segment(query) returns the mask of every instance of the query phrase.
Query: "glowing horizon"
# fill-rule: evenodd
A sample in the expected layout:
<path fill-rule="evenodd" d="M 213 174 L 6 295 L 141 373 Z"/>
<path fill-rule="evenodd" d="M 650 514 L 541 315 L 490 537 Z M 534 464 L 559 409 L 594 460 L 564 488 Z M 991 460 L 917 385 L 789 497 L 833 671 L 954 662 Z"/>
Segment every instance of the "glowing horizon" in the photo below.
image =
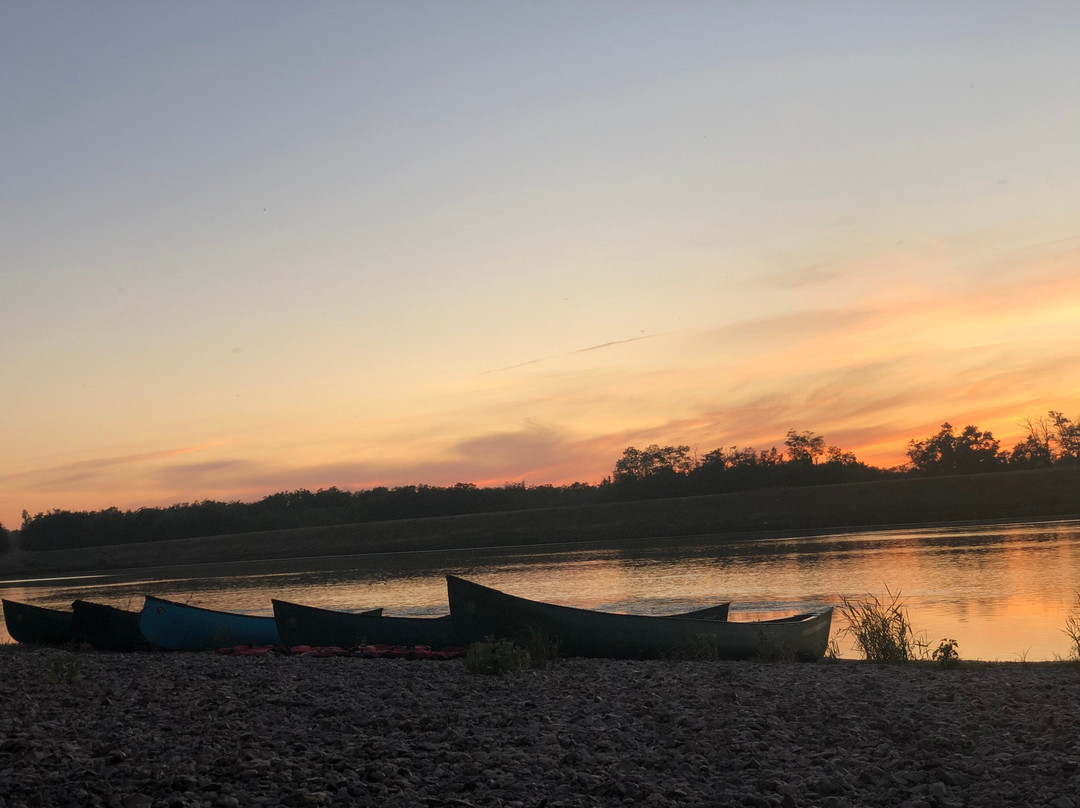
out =
<path fill-rule="evenodd" d="M 903 463 L 908 440 L 931 436 L 944 421 L 990 430 L 1006 450 L 1024 437 L 1023 420 L 1054 410 L 1080 416 L 1080 245 L 1078 206 L 1080 114 L 1068 102 L 1080 58 L 1068 32 L 1080 9 L 1016 10 L 1006 3 L 913 10 L 892 4 L 683 7 L 508 7 L 488 2 L 296 7 L 240 2 L 223 7 L 14 7 L 0 36 L 0 94 L 10 122 L 0 131 L 5 272 L 0 273 L 0 354 L 7 377 L 0 462 L 0 524 L 17 529 L 21 512 L 151 507 L 208 499 L 252 501 L 283 490 L 408 485 L 600 482 L 628 446 L 689 444 L 701 453 L 734 445 L 782 449 L 787 429 L 811 430 L 875 467 Z"/>

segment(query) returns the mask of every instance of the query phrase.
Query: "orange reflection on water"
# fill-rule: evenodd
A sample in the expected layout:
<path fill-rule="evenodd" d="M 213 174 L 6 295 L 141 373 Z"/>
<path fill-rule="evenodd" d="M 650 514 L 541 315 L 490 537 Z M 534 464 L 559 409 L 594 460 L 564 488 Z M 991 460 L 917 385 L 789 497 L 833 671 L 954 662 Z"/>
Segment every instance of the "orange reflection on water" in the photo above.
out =
<path fill-rule="evenodd" d="M 3 597 L 65 608 L 77 597 L 139 609 L 143 594 L 154 594 L 212 608 L 257 614 L 271 614 L 271 598 L 351 611 L 382 606 L 389 615 L 435 615 L 447 613 L 445 574 L 459 575 L 522 597 L 584 608 L 647 614 L 669 614 L 731 601 L 731 620 L 763 619 L 875 595 L 887 605 L 898 594 L 918 639 L 932 651 L 942 639 L 956 640 L 961 659 L 1047 661 L 1070 655 L 1070 641 L 1062 630 L 1075 607 L 1080 586 L 1080 521 L 989 526 L 959 526 L 845 533 L 824 536 L 745 539 L 699 537 L 572 549 L 385 554 L 234 565 L 227 570 L 218 565 L 144 572 L 142 577 L 0 584 Z M 839 609 L 834 615 L 833 634 L 842 657 L 858 658 Z"/>

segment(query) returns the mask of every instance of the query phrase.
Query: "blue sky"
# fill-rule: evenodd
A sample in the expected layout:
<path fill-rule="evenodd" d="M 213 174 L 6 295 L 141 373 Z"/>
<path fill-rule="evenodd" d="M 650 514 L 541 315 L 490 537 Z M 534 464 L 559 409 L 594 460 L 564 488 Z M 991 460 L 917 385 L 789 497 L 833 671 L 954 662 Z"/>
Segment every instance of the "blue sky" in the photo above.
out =
<path fill-rule="evenodd" d="M 252 499 L 285 489 L 410 484 L 599 481 L 627 445 L 780 446 L 788 428 L 810 429 L 879 466 L 902 461 L 907 439 L 931 434 L 942 421 L 977 424 L 1015 442 L 1023 417 L 1080 409 L 1080 264 L 1080 58 L 1074 45 L 1080 7 L 1064 3 L 309 3 L 7 3 L 0 32 L 0 222 L 0 350 L 7 383 L 0 428 L 0 522 L 14 528 L 22 510 L 128 508 L 204 499 Z"/>

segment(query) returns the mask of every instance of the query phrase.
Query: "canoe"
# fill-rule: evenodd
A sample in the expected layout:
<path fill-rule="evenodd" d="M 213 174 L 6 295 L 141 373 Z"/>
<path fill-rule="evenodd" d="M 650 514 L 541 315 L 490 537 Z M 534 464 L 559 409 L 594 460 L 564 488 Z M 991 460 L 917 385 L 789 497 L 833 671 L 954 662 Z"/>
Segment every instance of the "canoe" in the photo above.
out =
<path fill-rule="evenodd" d="M 130 651 L 148 648 L 149 644 L 140 631 L 140 612 L 125 610 L 114 606 L 82 600 L 75 600 L 72 604 L 71 634 L 74 641 L 86 643 L 99 650 L 118 651 Z"/>
<path fill-rule="evenodd" d="M 407 617 L 381 616 L 382 610 L 355 612 L 332 610 L 273 599 L 274 616 L 282 643 L 291 647 L 300 646 L 352 648 L 360 645 L 425 646 L 434 649 L 454 647 L 458 645 L 451 618 L 447 616 L 435 617 Z"/>
<path fill-rule="evenodd" d="M 490 638 L 527 639 L 534 633 L 556 644 L 560 655 L 635 659 L 687 657 L 725 659 L 745 659 L 763 656 L 817 660 L 826 652 L 831 625 L 832 607 L 776 620 L 737 622 L 688 617 L 616 614 L 533 601 L 448 575 L 447 588 L 451 615 L 461 641 L 466 644 Z"/>
<path fill-rule="evenodd" d="M 15 642 L 33 644 L 65 644 L 71 642 L 72 612 L 54 609 L 3 599 L 2 604 L 7 631 Z"/>
<path fill-rule="evenodd" d="M 272 616 L 250 615 L 204 608 L 147 595 L 140 614 L 139 627 L 144 637 L 153 645 L 165 649 L 190 651 L 210 650 L 239 645 L 258 646 L 277 645 L 280 641 L 275 621 Z"/>

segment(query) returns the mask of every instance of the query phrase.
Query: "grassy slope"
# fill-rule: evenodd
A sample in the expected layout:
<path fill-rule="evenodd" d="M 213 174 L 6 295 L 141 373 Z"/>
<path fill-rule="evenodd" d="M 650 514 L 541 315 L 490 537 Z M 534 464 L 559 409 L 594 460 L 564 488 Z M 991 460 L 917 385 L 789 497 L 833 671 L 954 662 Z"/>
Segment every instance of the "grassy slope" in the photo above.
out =
<path fill-rule="evenodd" d="M 1080 468 L 931 479 L 903 479 L 869 483 L 753 491 L 697 497 L 299 529 L 48 552 L 14 552 L 0 558 L 0 575 L 73 572 L 179 564 L 374 552 L 597 541 L 622 541 L 647 538 L 763 532 L 804 531 L 960 521 L 1066 517 L 1080 514 Z"/>

